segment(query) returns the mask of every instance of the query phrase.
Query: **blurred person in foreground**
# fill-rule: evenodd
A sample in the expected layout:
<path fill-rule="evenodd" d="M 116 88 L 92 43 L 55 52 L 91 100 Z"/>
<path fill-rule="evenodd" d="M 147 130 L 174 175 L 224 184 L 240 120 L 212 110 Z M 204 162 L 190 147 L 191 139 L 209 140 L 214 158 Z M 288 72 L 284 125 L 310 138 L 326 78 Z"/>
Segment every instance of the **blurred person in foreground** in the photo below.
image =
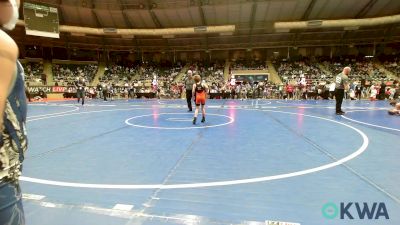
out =
<path fill-rule="evenodd" d="M 22 168 L 22 163 L 27 146 L 26 128 L 25 127 L 27 107 L 24 84 L 24 72 L 21 64 L 17 61 L 18 55 L 18 47 L 11 37 L 2 30 L 13 30 L 18 20 L 19 15 L 18 13 L 20 2 L 19 0 L 0 0 L 0 76 L 0 224 L 15 225 L 20 225 L 25 224 L 24 212 L 22 205 L 22 196 L 19 182 L 19 178 Z"/>

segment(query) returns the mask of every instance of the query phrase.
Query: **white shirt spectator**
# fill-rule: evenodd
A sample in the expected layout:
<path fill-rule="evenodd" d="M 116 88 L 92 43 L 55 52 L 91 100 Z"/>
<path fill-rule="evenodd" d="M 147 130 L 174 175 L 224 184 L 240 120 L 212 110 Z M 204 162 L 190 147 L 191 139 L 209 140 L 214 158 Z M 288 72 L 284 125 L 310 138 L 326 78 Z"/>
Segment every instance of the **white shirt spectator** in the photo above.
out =
<path fill-rule="evenodd" d="M 329 91 L 331 92 L 335 91 L 336 84 L 334 83 L 336 82 L 332 82 L 329 87 Z"/>

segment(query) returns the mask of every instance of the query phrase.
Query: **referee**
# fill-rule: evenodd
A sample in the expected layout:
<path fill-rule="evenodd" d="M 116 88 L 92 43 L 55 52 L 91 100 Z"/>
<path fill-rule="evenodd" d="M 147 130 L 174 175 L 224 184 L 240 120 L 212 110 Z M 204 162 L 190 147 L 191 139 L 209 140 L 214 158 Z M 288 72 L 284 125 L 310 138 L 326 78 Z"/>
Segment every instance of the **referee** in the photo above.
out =
<path fill-rule="evenodd" d="M 335 90 L 336 108 L 336 115 L 342 115 L 346 113 L 344 112 L 343 112 L 341 108 L 345 92 L 345 88 L 347 91 L 349 88 L 349 80 L 348 75 L 350 74 L 351 68 L 349 67 L 345 67 L 342 72 L 343 73 L 338 74 L 335 79 L 336 86 Z"/>
<path fill-rule="evenodd" d="M 76 81 L 75 82 L 75 86 L 77 91 L 78 105 L 80 101 L 81 98 L 82 100 L 82 105 L 84 105 L 85 97 L 85 88 L 86 84 L 85 83 L 85 79 L 79 76 L 78 77 Z"/>
<path fill-rule="evenodd" d="M 192 101 L 191 103 L 192 95 L 192 90 L 194 82 L 193 79 L 193 74 L 192 70 L 188 70 L 187 75 L 185 82 L 186 96 L 188 108 L 188 112 L 191 112 L 192 110 Z"/>

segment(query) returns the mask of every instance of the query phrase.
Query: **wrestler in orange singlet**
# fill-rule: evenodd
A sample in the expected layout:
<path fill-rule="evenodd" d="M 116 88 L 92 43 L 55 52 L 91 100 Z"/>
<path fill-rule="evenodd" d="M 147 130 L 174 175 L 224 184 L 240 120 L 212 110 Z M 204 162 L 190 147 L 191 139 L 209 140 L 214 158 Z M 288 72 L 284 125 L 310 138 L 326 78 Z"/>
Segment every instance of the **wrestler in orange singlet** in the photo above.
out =
<path fill-rule="evenodd" d="M 193 84 L 192 93 L 192 94 L 195 99 L 196 107 L 193 120 L 193 124 L 197 124 L 196 123 L 198 112 L 201 104 L 202 115 L 202 119 L 201 122 L 204 123 L 205 121 L 205 110 L 204 106 L 206 101 L 206 94 L 208 90 L 208 87 L 206 83 L 202 83 L 201 81 L 201 77 L 199 75 L 195 75 L 194 78 L 195 83 Z"/>

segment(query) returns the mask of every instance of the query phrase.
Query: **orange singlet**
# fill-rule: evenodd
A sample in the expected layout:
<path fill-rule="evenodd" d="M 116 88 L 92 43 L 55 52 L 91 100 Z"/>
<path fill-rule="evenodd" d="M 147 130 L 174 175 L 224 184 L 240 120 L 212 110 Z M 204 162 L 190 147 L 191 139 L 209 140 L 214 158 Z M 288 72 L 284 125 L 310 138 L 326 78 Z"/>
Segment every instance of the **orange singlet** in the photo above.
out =
<path fill-rule="evenodd" d="M 201 105 L 205 105 L 206 99 L 206 94 L 205 87 L 201 84 L 197 84 L 196 82 L 195 90 L 195 94 L 196 104 L 197 106 L 201 104 Z"/>

